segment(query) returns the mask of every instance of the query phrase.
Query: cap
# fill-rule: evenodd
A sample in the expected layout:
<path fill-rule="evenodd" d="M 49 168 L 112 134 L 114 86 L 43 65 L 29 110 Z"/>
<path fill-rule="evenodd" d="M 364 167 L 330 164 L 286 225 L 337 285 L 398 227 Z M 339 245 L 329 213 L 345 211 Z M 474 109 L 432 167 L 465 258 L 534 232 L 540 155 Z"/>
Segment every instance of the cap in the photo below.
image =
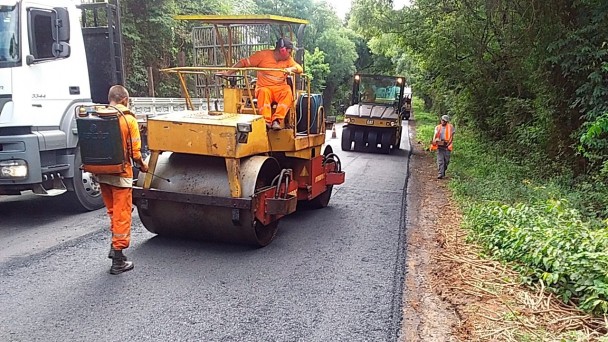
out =
<path fill-rule="evenodd" d="M 276 47 L 279 48 L 284 47 L 288 49 L 292 49 L 293 51 L 293 43 L 287 38 L 279 38 L 276 44 Z M 283 41 L 281 47 L 281 40 Z"/>
<path fill-rule="evenodd" d="M 447 115 L 443 115 L 441 118 L 442 122 L 443 121 L 449 122 L 450 121 L 450 117 Z"/>

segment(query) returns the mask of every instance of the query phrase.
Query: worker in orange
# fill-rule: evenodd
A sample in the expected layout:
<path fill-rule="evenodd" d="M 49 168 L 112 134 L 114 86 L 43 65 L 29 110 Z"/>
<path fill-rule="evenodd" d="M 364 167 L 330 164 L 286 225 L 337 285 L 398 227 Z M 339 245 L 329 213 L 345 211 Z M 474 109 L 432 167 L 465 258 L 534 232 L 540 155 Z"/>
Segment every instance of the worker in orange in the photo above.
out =
<path fill-rule="evenodd" d="M 455 131 L 453 125 L 449 123 L 450 119 L 449 115 L 443 115 L 440 120 L 440 124 L 435 127 L 434 134 L 430 149 L 432 151 L 437 151 L 437 155 L 438 179 L 443 179 L 447 170 L 450 161 L 451 153 L 453 149 L 453 138 Z"/>
<path fill-rule="evenodd" d="M 111 222 L 111 230 L 112 234 L 111 249 L 108 257 L 112 259 L 111 274 L 119 274 L 133 269 L 134 265 L 123 255 L 123 250 L 129 247 L 132 218 L 132 194 L 133 176 L 132 161 L 138 164 L 141 172 L 147 172 L 149 165 L 142 159 L 140 134 L 137 120 L 128 108 L 129 93 L 122 85 L 115 85 L 110 88 L 108 98 L 110 105 L 114 107 L 120 111 L 119 121 L 125 159 L 125 171 L 118 174 L 100 174 L 96 176 L 101 188 L 101 194 Z"/>
<path fill-rule="evenodd" d="M 293 96 L 291 88 L 287 83 L 287 74 L 292 73 L 302 73 L 303 69 L 291 56 L 293 49 L 293 44 L 288 38 L 279 38 L 275 46 L 275 50 L 265 50 L 259 51 L 247 58 L 245 58 L 233 65 L 234 68 L 253 67 L 276 69 L 281 69 L 284 71 L 258 71 L 255 95 L 257 99 L 257 105 L 259 114 L 263 115 L 268 128 L 275 130 L 280 130 L 285 118 L 286 114 L 293 104 Z M 225 75 L 235 74 L 235 70 L 229 70 L 221 73 Z M 277 102 L 276 110 L 272 114 L 271 103 Z"/>

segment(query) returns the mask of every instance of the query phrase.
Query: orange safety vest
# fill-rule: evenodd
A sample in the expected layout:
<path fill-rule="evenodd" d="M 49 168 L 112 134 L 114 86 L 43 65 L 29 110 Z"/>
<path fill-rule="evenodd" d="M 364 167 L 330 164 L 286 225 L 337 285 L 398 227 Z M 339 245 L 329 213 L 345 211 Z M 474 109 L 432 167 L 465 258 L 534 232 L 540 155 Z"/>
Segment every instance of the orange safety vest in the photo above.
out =
<path fill-rule="evenodd" d="M 452 139 L 453 131 L 453 127 L 451 124 L 447 123 L 445 127 L 445 141 L 449 141 L 450 143 L 447 147 L 448 151 L 452 151 L 453 147 Z M 435 129 L 435 133 L 430 149 L 431 151 L 435 151 L 438 149 L 438 145 L 436 144 L 435 140 L 440 139 L 441 130 L 442 126 L 440 123 L 439 125 L 437 125 Z"/>

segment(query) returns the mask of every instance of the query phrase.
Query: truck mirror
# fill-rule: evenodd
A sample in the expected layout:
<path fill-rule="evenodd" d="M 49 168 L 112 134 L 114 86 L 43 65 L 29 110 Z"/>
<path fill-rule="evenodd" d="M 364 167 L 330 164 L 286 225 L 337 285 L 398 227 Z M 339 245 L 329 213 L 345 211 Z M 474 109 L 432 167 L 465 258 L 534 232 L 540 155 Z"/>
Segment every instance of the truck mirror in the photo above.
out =
<path fill-rule="evenodd" d="M 69 14 L 67 8 L 59 7 L 54 8 L 55 13 L 53 27 L 52 32 L 53 38 L 57 43 L 62 42 L 68 42 L 70 39 Z"/>

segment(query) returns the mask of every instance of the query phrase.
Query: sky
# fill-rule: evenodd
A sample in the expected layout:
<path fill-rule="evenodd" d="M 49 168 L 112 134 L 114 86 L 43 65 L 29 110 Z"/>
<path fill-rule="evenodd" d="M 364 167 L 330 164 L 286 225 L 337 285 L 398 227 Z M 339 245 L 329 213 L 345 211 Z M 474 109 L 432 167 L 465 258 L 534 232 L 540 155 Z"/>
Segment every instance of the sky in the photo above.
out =
<path fill-rule="evenodd" d="M 327 2 L 333 6 L 337 13 L 340 18 L 344 18 L 347 12 L 350 10 L 351 2 L 350 0 L 326 0 Z M 410 0 L 393 0 L 393 4 L 395 9 L 400 9 L 405 5 L 410 3 Z"/>

